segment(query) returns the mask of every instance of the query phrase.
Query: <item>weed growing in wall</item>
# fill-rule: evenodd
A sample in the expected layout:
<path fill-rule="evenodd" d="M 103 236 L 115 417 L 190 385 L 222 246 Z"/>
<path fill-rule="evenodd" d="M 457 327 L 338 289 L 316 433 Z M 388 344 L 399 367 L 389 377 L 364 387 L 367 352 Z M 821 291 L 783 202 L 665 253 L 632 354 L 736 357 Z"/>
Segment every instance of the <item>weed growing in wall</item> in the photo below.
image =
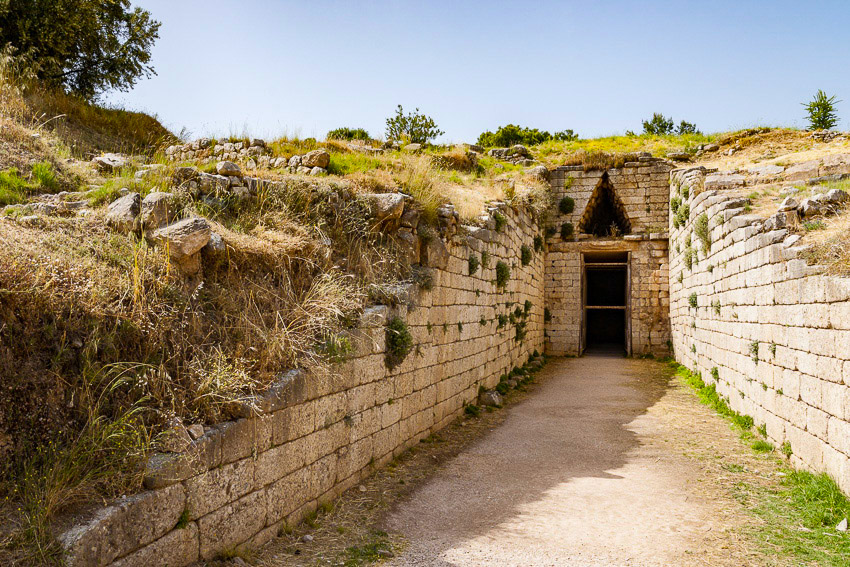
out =
<path fill-rule="evenodd" d="M 694 233 L 701 242 L 704 254 L 708 254 L 711 245 L 709 227 L 709 219 L 707 213 L 703 213 L 697 217 L 694 226 Z"/>
<path fill-rule="evenodd" d="M 485 251 L 481 253 L 481 266 L 485 269 L 489 267 L 490 256 L 488 252 L 486 251 Z"/>
<path fill-rule="evenodd" d="M 507 223 L 507 219 L 501 212 L 495 211 L 492 216 L 495 222 L 495 230 L 498 232 L 502 232 Z"/>
<path fill-rule="evenodd" d="M 545 230 L 545 237 L 550 238 L 557 234 L 557 229 L 553 226 L 547 226 Z"/>
<path fill-rule="evenodd" d="M 574 210 L 575 206 L 575 202 L 573 198 L 568 196 L 565 196 L 560 199 L 558 206 L 561 213 L 566 215 L 571 214 Z"/>
<path fill-rule="evenodd" d="M 503 289 L 505 288 L 510 278 L 510 267 L 503 261 L 498 261 L 496 265 L 496 286 Z"/>
<path fill-rule="evenodd" d="M 713 367 L 710 372 L 710 373 L 712 377 L 715 382 L 719 381 L 719 371 L 717 367 Z"/>
<path fill-rule="evenodd" d="M 676 215 L 676 219 L 679 225 L 683 226 L 687 224 L 690 214 L 690 205 L 687 203 L 682 203 L 678 209 Z"/>
<path fill-rule="evenodd" d="M 520 256 L 522 266 L 527 266 L 532 260 L 533 255 L 532 251 L 530 247 L 526 245 L 521 245 Z"/>
<path fill-rule="evenodd" d="M 793 453 L 792 450 L 791 445 L 789 441 L 784 441 L 780 449 L 780 451 L 786 458 L 790 458 Z"/>
<path fill-rule="evenodd" d="M 479 321 L 480 326 L 486 326 L 487 322 L 485 318 L 483 317 L 481 317 Z"/>
<path fill-rule="evenodd" d="M 771 342 L 771 343 L 769 347 L 769 353 L 770 351 L 772 357 L 775 357 L 776 353 L 777 346 L 775 342 Z"/>
<path fill-rule="evenodd" d="M 386 366 L 391 369 L 402 363 L 413 347 L 413 338 L 405 321 L 398 316 L 394 316 L 387 322 L 385 330 L 386 349 L 385 362 Z"/>
<path fill-rule="evenodd" d="M 670 208 L 672 213 L 675 214 L 678 210 L 681 205 L 682 201 L 680 197 L 676 196 L 672 196 L 670 200 Z"/>
<path fill-rule="evenodd" d="M 468 259 L 468 263 L 469 275 L 472 275 L 476 273 L 481 263 L 478 257 L 474 254 L 470 254 Z"/>
<path fill-rule="evenodd" d="M 683 272 L 680 271 L 677 277 L 677 280 L 679 284 L 682 284 L 683 280 Z"/>
<path fill-rule="evenodd" d="M 509 319 L 507 315 L 503 314 L 499 314 L 498 317 L 498 321 L 497 328 L 500 329 L 504 327 L 505 327 L 508 322 Z"/>
<path fill-rule="evenodd" d="M 686 267 L 689 271 L 693 268 L 695 252 L 692 248 L 689 247 L 685 249 L 683 260 Z"/>
<path fill-rule="evenodd" d="M 755 364 L 758 364 L 759 360 L 759 341 L 752 341 L 749 346 L 749 353 L 751 357 Z"/>
<path fill-rule="evenodd" d="M 681 185 L 681 191 L 682 199 L 686 201 L 689 197 L 689 186 L 685 185 Z"/>
<path fill-rule="evenodd" d="M 544 322 L 550 322 L 552 319 L 552 315 L 550 310 L 547 306 L 545 309 L 544 307 Z"/>
<path fill-rule="evenodd" d="M 694 292 L 689 295 L 688 301 L 690 306 L 690 307 L 696 309 L 698 306 L 698 301 L 697 294 Z"/>
<path fill-rule="evenodd" d="M 573 236 L 574 230 L 573 223 L 566 222 L 561 225 L 560 234 L 561 238 L 565 240 L 570 238 Z"/>
<path fill-rule="evenodd" d="M 714 312 L 717 316 L 721 314 L 721 302 L 718 300 L 714 300 L 712 303 L 712 307 Z"/>
<path fill-rule="evenodd" d="M 530 300 L 526 300 L 524 303 L 523 310 L 525 316 L 529 315 L 533 306 L 532 302 Z"/>
<path fill-rule="evenodd" d="M 354 349 L 348 336 L 334 334 L 326 336 L 325 340 L 320 344 L 317 350 L 332 362 L 342 362 Z"/>
<path fill-rule="evenodd" d="M 535 235 L 533 242 L 534 251 L 538 253 L 543 250 L 543 244 L 544 244 L 542 236 L 538 235 Z"/>
<path fill-rule="evenodd" d="M 462 322 L 458 322 L 457 325 L 458 330 L 461 334 L 463 330 L 463 324 Z"/>

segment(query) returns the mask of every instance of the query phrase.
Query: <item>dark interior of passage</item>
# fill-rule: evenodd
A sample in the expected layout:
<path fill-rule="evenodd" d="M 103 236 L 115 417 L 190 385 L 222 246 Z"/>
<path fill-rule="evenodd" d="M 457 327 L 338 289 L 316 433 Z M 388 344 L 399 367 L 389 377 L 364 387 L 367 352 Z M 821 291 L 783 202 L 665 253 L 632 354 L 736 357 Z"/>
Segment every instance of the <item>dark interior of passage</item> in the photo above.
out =
<path fill-rule="evenodd" d="M 586 314 L 586 345 L 588 349 L 601 348 L 609 349 L 616 348 L 625 349 L 626 339 L 627 291 L 627 275 L 626 262 L 627 258 L 625 254 L 602 257 L 585 256 Z"/>

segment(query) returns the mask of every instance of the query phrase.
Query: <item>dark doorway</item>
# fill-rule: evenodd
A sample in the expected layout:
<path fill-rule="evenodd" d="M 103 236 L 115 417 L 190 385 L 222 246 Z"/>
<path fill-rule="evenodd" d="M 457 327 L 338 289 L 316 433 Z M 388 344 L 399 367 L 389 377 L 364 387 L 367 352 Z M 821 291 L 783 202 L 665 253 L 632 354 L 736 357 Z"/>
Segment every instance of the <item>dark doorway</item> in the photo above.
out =
<path fill-rule="evenodd" d="M 587 350 L 625 353 L 627 349 L 628 288 L 627 284 L 628 272 L 627 253 L 607 253 L 598 255 L 585 254 L 584 295 L 584 317 L 586 344 Z"/>

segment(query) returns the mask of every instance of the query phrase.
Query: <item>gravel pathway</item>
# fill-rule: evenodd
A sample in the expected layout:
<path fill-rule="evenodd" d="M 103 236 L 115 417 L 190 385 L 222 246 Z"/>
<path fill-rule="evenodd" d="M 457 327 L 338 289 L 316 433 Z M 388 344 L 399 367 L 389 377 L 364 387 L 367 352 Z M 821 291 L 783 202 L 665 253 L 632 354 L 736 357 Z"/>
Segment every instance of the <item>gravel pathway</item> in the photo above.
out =
<path fill-rule="evenodd" d="M 724 501 L 702 484 L 706 472 L 688 454 L 688 440 L 676 442 L 676 430 L 708 418 L 693 398 L 669 399 L 669 375 L 656 363 L 602 354 L 559 360 L 544 369 L 540 386 L 533 396 L 510 408 L 506 421 L 462 452 L 390 511 L 384 522 L 389 530 L 402 534 L 408 542 L 405 552 L 387 563 L 394 566 L 601 566 L 744 565 L 729 531 L 733 522 Z"/>

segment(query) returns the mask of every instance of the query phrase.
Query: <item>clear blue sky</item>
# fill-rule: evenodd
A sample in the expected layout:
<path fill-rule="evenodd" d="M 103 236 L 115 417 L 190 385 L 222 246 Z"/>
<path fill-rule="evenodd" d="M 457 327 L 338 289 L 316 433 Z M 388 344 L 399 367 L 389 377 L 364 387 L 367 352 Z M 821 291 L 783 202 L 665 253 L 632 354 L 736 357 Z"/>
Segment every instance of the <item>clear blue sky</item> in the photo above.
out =
<path fill-rule="evenodd" d="M 552 131 L 571 128 L 586 137 L 640 130 L 642 120 L 657 111 L 696 123 L 704 132 L 721 131 L 755 125 L 804 126 L 802 103 L 821 88 L 847 102 L 839 105 L 840 129 L 850 129 L 850 4 L 847 0 L 581 1 L 509 2 L 415 1 L 133 0 L 163 23 L 152 57 L 158 76 L 139 82 L 131 92 L 110 94 L 109 102 L 155 113 L 175 133 L 186 127 L 192 136 L 248 133 L 265 137 L 292 134 L 321 137 L 338 126 L 363 127 L 376 136 L 383 134 L 385 118 L 400 104 L 431 114 L 446 133 L 442 141 L 473 141 L 480 132 L 509 122 Z"/>

